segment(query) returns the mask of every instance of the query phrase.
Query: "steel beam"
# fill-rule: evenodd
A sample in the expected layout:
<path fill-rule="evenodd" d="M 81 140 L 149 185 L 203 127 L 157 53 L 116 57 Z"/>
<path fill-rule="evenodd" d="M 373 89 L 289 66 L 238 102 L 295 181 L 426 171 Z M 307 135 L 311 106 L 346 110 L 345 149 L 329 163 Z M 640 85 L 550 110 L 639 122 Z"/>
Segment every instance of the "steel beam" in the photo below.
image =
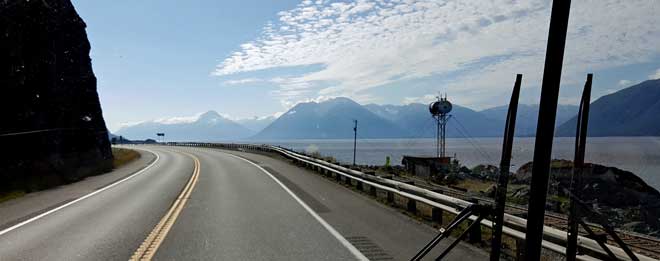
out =
<path fill-rule="evenodd" d="M 572 182 L 570 189 L 571 194 L 576 198 L 580 199 L 580 193 L 582 185 L 582 179 L 585 154 L 590 102 L 593 74 L 588 74 L 585 84 L 580 104 L 577 120 L 576 135 L 575 150 Z M 578 228 L 579 221 L 582 217 L 576 204 L 575 200 L 571 199 L 570 204 L 570 211 L 568 219 L 569 223 L 568 228 L 566 255 L 567 261 L 576 261 L 577 248 Z"/>
<path fill-rule="evenodd" d="M 570 9 L 571 0 L 554 0 L 552 8 L 542 84 L 541 95 L 533 161 L 532 174 L 526 234 L 525 260 L 540 260 L 542 243 L 545 208 L 549 178 L 551 156 L 559 91 Z"/>
<path fill-rule="evenodd" d="M 500 166 L 500 172 L 496 189 L 495 198 L 495 208 L 493 213 L 494 217 L 493 224 L 493 231 L 491 243 L 491 249 L 490 260 L 495 261 L 499 261 L 501 250 L 501 242 L 504 215 L 506 200 L 507 187 L 509 179 L 509 175 L 513 141 L 515 132 L 515 125 L 520 91 L 522 78 L 522 74 L 517 74 L 515 83 L 508 109 L 504 133 L 504 136 Z"/>

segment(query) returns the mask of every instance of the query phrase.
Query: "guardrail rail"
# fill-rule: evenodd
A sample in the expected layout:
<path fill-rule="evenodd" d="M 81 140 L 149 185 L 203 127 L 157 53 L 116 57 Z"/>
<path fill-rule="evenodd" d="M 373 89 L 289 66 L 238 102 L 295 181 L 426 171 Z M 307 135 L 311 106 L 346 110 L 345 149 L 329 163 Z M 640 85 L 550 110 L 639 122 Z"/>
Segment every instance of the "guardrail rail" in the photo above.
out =
<path fill-rule="evenodd" d="M 431 213 L 441 213 L 445 211 L 454 215 L 458 214 L 461 210 L 475 203 L 446 195 L 410 184 L 365 173 L 304 155 L 281 147 L 266 145 L 227 143 L 172 142 L 168 142 L 163 145 L 213 148 L 275 153 L 314 170 L 354 185 L 361 189 L 369 192 L 375 196 L 387 197 L 387 201 L 400 201 L 410 210 L 414 211 L 418 204 L 422 207 L 431 208 Z M 565 247 L 567 239 L 567 232 L 550 226 L 544 226 L 543 248 L 562 255 L 566 252 Z M 582 254 L 577 256 L 577 260 L 599 260 L 608 258 L 607 253 L 602 249 L 597 241 L 588 237 L 578 236 L 578 246 Z M 517 245 L 523 246 L 525 238 L 526 219 L 505 213 L 503 234 L 516 239 Z M 621 260 L 631 260 L 621 248 L 608 244 L 611 251 Z M 492 221 L 484 219 L 480 222 L 483 227 L 492 228 Z M 658 260 L 639 253 L 634 253 L 641 260 Z M 516 257 L 523 258 L 521 251 L 517 251 Z M 471 216 L 470 220 L 476 220 L 477 216 Z"/>

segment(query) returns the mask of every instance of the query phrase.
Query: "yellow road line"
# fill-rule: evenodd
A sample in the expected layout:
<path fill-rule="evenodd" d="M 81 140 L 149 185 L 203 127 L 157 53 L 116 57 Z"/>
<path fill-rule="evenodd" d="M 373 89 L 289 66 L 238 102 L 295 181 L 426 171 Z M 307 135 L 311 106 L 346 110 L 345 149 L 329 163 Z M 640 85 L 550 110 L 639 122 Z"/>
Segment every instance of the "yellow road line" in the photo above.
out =
<path fill-rule="evenodd" d="M 136 251 L 135 251 L 130 260 L 151 260 L 155 254 L 158 248 L 164 240 L 190 196 L 197 182 L 200 171 L 200 163 L 198 158 L 191 154 L 183 152 L 194 160 L 194 167 L 193 174 L 188 182 L 165 216 L 160 221 Z"/>

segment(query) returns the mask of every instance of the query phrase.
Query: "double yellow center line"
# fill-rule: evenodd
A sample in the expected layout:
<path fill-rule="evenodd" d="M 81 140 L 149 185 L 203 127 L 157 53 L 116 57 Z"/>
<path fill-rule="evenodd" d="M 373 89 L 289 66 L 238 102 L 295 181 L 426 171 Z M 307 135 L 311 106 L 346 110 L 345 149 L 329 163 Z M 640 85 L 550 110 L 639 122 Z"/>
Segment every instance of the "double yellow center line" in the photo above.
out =
<path fill-rule="evenodd" d="M 151 260 L 155 254 L 158 248 L 164 240 L 167 234 L 175 222 L 190 196 L 197 182 L 200 171 L 200 163 L 198 158 L 191 154 L 183 152 L 189 156 L 194 160 L 194 167 L 193 174 L 186 185 L 165 216 L 160 221 L 136 251 L 135 251 L 130 260 Z"/>

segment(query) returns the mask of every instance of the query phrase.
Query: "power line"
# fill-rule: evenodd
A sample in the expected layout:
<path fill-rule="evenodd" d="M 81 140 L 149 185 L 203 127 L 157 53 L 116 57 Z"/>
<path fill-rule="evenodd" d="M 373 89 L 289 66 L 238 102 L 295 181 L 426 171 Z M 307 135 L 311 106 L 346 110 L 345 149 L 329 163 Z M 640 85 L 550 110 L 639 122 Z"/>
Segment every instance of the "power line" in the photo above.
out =
<path fill-rule="evenodd" d="M 460 129 L 456 128 L 459 133 L 465 137 L 468 141 L 477 151 L 479 153 L 489 162 L 494 162 L 488 153 L 485 152 L 473 139 L 469 134 L 467 130 L 455 116 L 453 117 L 452 117 L 458 125 L 459 126 L 464 130 L 462 132 Z"/>

